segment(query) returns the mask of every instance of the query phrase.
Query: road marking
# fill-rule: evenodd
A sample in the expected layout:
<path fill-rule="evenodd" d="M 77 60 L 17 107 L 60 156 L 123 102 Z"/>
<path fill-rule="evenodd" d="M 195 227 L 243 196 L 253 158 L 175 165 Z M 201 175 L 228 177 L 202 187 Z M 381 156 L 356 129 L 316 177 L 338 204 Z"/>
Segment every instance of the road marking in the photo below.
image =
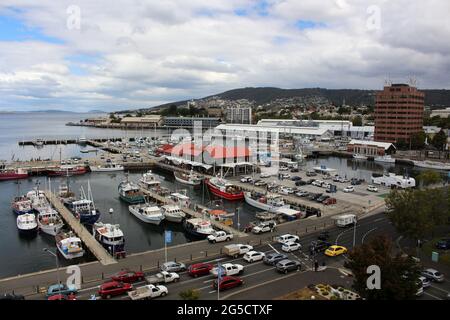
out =
<path fill-rule="evenodd" d="M 361 241 L 362 241 L 361 243 L 363 244 L 367 235 L 371 232 L 377 229 L 379 227 L 376 227 L 366 232 L 363 236 Z"/>
<path fill-rule="evenodd" d="M 450 294 L 450 292 L 438 287 L 431 285 L 432 288 L 439 290 L 448 294 L 449 292 Z"/>
<path fill-rule="evenodd" d="M 438 297 L 428 293 L 429 292 L 424 292 L 424 294 L 429 296 L 435 299 L 440 300 L 444 300 Z"/>
<path fill-rule="evenodd" d="M 269 243 L 268 246 L 269 244 L 269 248 L 270 246 L 278 255 L 279 253 L 279 251 L 277 250 Z"/>

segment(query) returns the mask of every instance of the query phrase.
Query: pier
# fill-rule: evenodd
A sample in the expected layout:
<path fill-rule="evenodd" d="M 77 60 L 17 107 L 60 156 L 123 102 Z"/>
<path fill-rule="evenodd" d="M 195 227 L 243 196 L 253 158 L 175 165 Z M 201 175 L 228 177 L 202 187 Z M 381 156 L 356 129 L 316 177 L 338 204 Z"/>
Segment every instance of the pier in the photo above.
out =
<path fill-rule="evenodd" d="M 229 226 L 227 226 L 215 220 L 209 219 L 212 225 L 219 229 L 235 235 L 235 236 L 242 237 L 248 236 L 248 234 L 239 231 Z M 176 205 L 176 203 L 170 199 L 167 198 L 145 189 L 141 188 L 142 192 L 161 203 L 166 204 L 171 204 Z M 180 209 L 189 216 L 199 218 L 203 218 L 204 215 L 189 208 L 180 206 Z"/>
<path fill-rule="evenodd" d="M 48 191 L 44 191 L 47 198 L 63 218 L 65 221 L 78 236 L 83 242 L 86 247 L 95 255 L 99 262 L 103 265 L 109 265 L 117 263 L 117 262 L 101 245 L 94 237 L 73 215 L 61 202 L 54 194 Z"/>

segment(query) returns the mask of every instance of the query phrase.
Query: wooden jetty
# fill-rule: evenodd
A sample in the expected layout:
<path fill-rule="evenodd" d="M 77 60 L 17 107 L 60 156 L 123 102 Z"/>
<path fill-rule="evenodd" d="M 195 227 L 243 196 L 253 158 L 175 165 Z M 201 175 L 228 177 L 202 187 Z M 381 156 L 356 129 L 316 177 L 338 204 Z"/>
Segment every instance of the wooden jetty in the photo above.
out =
<path fill-rule="evenodd" d="M 50 202 L 60 214 L 63 218 L 69 225 L 74 232 L 78 235 L 88 249 L 95 255 L 99 262 L 103 265 L 109 265 L 118 263 L 94 237 L 73 215 L 61 202 L 54 194 L 48 191 L 45 191 L 45 195 Z"/>

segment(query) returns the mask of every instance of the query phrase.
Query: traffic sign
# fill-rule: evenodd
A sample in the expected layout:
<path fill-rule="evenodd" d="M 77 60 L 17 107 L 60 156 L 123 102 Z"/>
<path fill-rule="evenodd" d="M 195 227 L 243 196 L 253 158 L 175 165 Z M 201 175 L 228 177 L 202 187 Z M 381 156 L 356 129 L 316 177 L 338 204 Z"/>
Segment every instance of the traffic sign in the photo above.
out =
<path fill-rule="evenodd" d="M 165 231 L 165 243 L 171 243 L 172 241 L 172 232 L 170 231 Z"/>

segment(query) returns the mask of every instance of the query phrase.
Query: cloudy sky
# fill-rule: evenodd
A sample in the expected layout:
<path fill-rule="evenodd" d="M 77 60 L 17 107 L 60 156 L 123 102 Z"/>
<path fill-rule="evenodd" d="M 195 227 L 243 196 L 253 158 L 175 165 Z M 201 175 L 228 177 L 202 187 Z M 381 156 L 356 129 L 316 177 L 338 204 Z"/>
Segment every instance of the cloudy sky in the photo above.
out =
<path fill-rule="evenodd" d="M 0 0 L 0 111 L 14 110 L 61 109 L 80 111 L 96 109 L 111 110 L 152 106 L 171 101 L 201 97 L 230 89 L 248 86 L 273 86 L 285 88 L 301 88 L 306 87 L 380 89 L 386 79 L 405 82 L 412 76 L 416 77 L 420 88 L 450 88 L 450 2 L 446 0 L 413 1 L 407 0 L 207 0 L 69 0 Z"/>

